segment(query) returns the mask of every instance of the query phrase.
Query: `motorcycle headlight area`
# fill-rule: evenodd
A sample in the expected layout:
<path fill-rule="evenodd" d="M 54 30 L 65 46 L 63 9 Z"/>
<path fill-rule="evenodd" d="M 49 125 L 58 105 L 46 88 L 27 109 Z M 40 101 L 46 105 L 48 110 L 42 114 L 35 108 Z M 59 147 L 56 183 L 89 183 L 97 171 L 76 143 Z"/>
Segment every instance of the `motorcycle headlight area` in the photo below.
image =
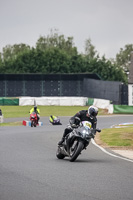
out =
<path fill-rule="evenodd" d="M 81 133 L 79 131 L 77 135 L 83 137 L 83 134 Z"/>
<path fill-rule="evenodd" d="M 86 139 L 90 139 L 91 138 L 90 134 L 91 133 L 86 130 L 84 130 L 84 138 Z"/>
<path fill-rule="evenodd" d="M 88 138 L 89 136 L 88 131 L 86 130 L 81 131 L 83 132 L 78 132 L 78 135 L 82 137 L 83 138 Z"/>

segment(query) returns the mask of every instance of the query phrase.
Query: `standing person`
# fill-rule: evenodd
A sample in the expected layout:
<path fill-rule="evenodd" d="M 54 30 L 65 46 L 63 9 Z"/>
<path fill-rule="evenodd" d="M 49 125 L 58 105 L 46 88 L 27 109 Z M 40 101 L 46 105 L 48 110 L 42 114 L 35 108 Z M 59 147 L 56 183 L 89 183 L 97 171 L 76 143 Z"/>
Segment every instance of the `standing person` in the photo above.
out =
<path fill-rule="evenodd" d="M 94 107 L 95 106 L 91 106 L 87 109 L 89 110 L 82 110 L 75 114 L 74 116 L 70 118 L 69 122 L 70 122 L 69 126 L 64 130 L 63 136 L 61 140 L 61 141 L 58 142 L 58 145 L 62 145 L 63 141 L 64 142 L 66 135 L 70 133 L 73 129 L 74 128 L 78 127 L 76 126 L 79 125 L 80 121 L 87 121 L 91 122 L 93 130 L 94 129 L 95 129 L 97 125 L 97 117 L 96 117 L 98 113 L 98 108 Z"/>
<path fill-rule="evenodd" d="M 2 110 L 0 108 L 0 116 L 2 116 Z"/>
<path fill-rule="evenodd" d="M 0 123 L 3 123 L 3 119 L 2 110 L 0 108 Z"/>

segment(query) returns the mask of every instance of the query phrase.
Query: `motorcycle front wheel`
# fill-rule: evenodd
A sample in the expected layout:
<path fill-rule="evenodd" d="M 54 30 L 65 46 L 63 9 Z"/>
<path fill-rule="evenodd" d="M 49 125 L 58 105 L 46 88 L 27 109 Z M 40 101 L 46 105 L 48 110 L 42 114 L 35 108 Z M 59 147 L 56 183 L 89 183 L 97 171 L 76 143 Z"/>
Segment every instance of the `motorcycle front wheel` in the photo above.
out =
<path fill-rule="evenodd" d="M 76 143 L 74 147 L 72 146 L 70 149 L 70 160 L 71 162 L 75 161 L 81 152 L 84 146 L 83 142 L 81 141 L 76 141 Z"/>
<path fill-rule="evenodd" d="M 35 126 L 34 125 L 34 122 L 32 120 L 31 122 L 31 127 Z"/>

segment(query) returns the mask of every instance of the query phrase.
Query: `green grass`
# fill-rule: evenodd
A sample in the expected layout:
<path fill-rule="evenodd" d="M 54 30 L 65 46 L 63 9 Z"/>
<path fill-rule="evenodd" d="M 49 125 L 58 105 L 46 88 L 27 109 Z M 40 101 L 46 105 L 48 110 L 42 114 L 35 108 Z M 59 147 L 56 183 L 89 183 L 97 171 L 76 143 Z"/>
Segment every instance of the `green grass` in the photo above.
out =
<path fill-rule="evenodd" d="M 61 116 L 71 116 L 75 115 L 78 111 L 86 109 L 88 109 L 88 106 L 38 106 L 38 107 L 40 110 L 40 116 L 48 116 L 52 115 Z M 0 106 L 1 109 L 4 116 L 4 118 L 10 118 L 25 117 L 29 117 L 29 110 L 34 106 Z M 105 110 L 99 109 L 99 114 L 107 114 L 107 111 Z"/>
<path fill-rule="evenodd" d="M 117 128 L 103 129 L 101 133 L 100 134 L 100 138 L 102 142 L 109 146 L 113 147 L 117 146 L 118 147 L 133 147 L 133 127 L 125 127 L 123 128 Z"/>
<path fill-rule="evenodd" d="M 18 122 L 14 122 L 6 123 L 0 123 L 0 126 L 21 126 L 22 125 L 22 121 Z"/>

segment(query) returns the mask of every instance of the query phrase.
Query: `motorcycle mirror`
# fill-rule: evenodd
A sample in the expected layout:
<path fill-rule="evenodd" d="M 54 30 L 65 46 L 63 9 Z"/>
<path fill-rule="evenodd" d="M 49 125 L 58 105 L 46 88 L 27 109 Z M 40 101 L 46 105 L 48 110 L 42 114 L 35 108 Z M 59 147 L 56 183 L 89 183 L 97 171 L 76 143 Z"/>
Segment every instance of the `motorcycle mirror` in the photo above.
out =
<path fill-rule="evenodd" d="M 96 129 L 97 132 L 101 132 L 101 130 L 100 129 Z"/>

